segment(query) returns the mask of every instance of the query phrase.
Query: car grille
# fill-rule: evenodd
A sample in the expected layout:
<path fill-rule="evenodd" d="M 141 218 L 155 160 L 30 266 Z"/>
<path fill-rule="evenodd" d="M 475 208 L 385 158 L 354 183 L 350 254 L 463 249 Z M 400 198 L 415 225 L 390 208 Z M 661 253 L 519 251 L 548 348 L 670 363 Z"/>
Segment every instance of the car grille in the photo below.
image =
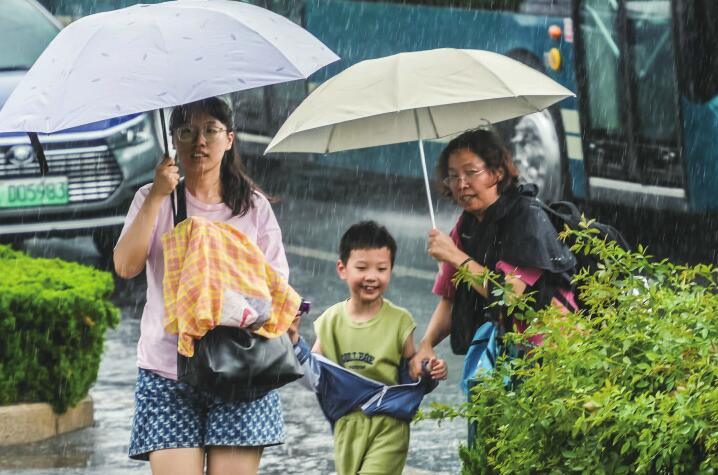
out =
<path fill-rule="evenodd" d="M 50 176 L 67 176 L 69 197 L 70 203 L 102 201 L 107 198 L 115 191 L 122 181 L 122 173 L 115 160 L 111 150 L 105 145 L 100 145 L 89 147 L 66 149 L 61 148 L 45 150 Z M 25 178 L 41 176 L 37 161 L 20 166 L 0 160 L 0 179 Z"/>

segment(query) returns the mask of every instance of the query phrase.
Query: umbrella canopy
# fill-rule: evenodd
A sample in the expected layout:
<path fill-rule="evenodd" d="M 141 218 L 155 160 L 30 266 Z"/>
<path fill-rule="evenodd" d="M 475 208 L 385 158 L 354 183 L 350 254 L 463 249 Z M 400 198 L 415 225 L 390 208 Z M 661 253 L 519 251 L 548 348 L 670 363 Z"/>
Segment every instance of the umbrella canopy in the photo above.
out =
<path fill-rule="evenodd" d="M 513 59 L 489 51 L 458 49 L 437 49 L 404 53 L 357 63 L 325 82 L 303 101 L 280 128 L 265 152 L 313 152 L 324 153 L 419 140 L 422 165 L 432 222 L 434 221 L 422 140 L 439 138 L 489 123 L 495 123 L 542 110 L 559 101 L 574 94 L 545 75 Z"/>
<path fill-rule="evenodd" d="M 316 70 L 339 58 L 308 32 L 289 20 L 268 10 L 238 1 L 222 0 L 180 0 L 150 5 L 137 5 L 122 9 L 87 16 L 72 23 L 58 34 L 13 92 L 0 112 L 0 132 L 53 132 L 118 116 L 175 106 L 213 96 L 307 77 Z"/>
<path fill-rule="evenodd" d="M 495 123 L 541 110 L 574 94 L 543 74 L 513 59 L 489 51 L 458 49 L 436 49 L 426 51 L 410 52 L 357 63 L 322 84 L 299 106 L 283 125 L 267 148 L 265 152 L 331 152 L 417 140 L 439 138 L 488 123 Z"/>

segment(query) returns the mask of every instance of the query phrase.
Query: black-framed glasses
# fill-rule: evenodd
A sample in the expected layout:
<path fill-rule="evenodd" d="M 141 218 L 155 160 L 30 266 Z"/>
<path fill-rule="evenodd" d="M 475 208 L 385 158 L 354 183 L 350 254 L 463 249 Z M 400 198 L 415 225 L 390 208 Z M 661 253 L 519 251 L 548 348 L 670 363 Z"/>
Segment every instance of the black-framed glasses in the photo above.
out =
<path fill-rule="evenodd" d="M 468 170 L 463 174 L 450 174 L 445 178 L 442 181 L 443 184 L 449 187 L 453 187 L 457 186 L 462 179 L 467 183 L 471 183 L 476 179 L 483 173 L 489 169 L 484 168 L 482 169 L 474 170 L 472 169 Z"/>
<path fill-rule="evenodd" d="M 185 143 L 194 141 L 198 136 L 200 132 L 207 142 L 212 142 L 218 139 L 221 133 L 229 130 L 211 125 L 207 125 L 199 129 L 186 126 L 180 127 L 175 130 L 175 134 L 178 141 Z"/>

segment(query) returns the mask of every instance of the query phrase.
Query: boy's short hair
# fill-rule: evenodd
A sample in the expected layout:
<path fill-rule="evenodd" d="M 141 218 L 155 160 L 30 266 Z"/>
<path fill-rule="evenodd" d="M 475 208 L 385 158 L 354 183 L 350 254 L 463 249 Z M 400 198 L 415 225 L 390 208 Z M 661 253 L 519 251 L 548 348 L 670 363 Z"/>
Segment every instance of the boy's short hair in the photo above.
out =
<path fill-rule="evenodd" d="M 385 247 L 389 248 L 391 259 L 391 265 L 393 268 L 397 248 L 395 240 L 386 228 L 374 221 L 369 220 L 357 223 L 348 228 L 341 238 L 339 248 L 340 259 L 342 263 L 346 264 L 352 250 L 369 249 L 379 249 Z"/>

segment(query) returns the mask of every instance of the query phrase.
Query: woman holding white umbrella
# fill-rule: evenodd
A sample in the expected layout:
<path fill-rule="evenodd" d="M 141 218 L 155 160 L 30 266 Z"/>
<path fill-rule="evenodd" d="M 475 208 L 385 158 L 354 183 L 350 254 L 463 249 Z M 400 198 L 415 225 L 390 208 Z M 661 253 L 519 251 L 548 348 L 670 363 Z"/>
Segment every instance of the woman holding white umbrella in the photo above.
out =
<path fill-rule="evenodd" d="M 205 456 L 208 474 L 240 473 L 257 473 L 263 447 L 282 443 L 284 438 L 283 420 L 279 398 L 275 390 L 251 402 L 229 403 L 177 381 L 177 336 L 166 332 L 163 324 L 164 306 L 162 282 L 164 271 L 161 236 L 174 227 L 171 194 L 179 182 L 178 164 L 167 155 L 156 169 L 154 181 L 137 191 L 114 254 L 115 270 L 120 277 L 131 278 L 145 269 L 147 277 L 147 302 L 143 311 L 137 361 L 139 371 L 135 395 L 136 404 L 129 452 L 132 459 L 149 460 L 154 474 L 204 474 Z M 172 138 L 184 175 L 187 216 L 201 216 L 213 221 L 224 221 L 240 230 L 257 244 L 272 267 L 284 277 L 288 277 L 288 265 L 282 243 L 281 232 L 268 200 L 245 173 L 235 151 L 235 137 L 230 107 L 220 98 L 210 98 L 175 108 L 170 119 Z"/>
<path fill-rule="evenodd" d="M 181 0 L 137 5 L 83 17 L 62 30 L 33 65 L 0 110 L 0 132 L 27 132 L 38 156 L 43 175 L 50 171 L 37 133 L 50 133 L 123 115 L 159 110 L 167 150 L 163 108 L 178 106 L 171 117 L 172 139 L 185 175 L 186 213 L 233 225 L 257 244 L 269 264 L 285 278 L 289 272 L 277 221 L 266 198 L 243 171 L 234 151 L 235 136 L 229 107 L 214 96 L 305 78 L 339 58 L 309 32 L 284 17 L 245 2 L 225 0 Z M 162 290 L 163 258 L 160 236 L 173 227 L 173 199 L 169 198 L 179 181 L 179 168 L 175 160 L 165 157 L 156 170 L 153 183 L 138 190 L 113 256 L 118 275 L 127 279 L 146 269 L 148 285 L 147 300 L 142 319 L 138 355 L 139 375 L 130 456 L 150 461 L 154 473 L 203 474 L 206 458 L 208 473 L 256 473 L 263 447 L 282 443 L 284 434 L 281 410 L 276 392 L 245 404 L 226 404 L 177 383 L 177 336 L 166 333 L 161 322 L 164 311 Z"/>
<path fill-rule="evenodd" d="M 441 264 L 433 290 L 440 299 L 434 311 L 413 363 L 418 370 L 422 360 L 435 357 L 434 347 L 450 335 L 452 350 L 457 354 L 466 354 L 475 332 L 484 322 L 493 321 L 499 328 L 499 333 L 512 330 L 514 322 L 520 332 L 526 327 L 522 321 L 511 322 L 499 307 L 491 305 L 494 297 L 489 286 L 454 286 L 452 279 L 458 268 L 464 267 L 476 275 L 490 270 L 503 276 L 517 294 L 535 291 L 533 304 L 538 308 L 552 303 L 575 309 L 574 296 L 568 291 L 575 260 L 568 248 L 558 240 L 556 231 L 543 210 L 529 195 L 528 189 L 519 189 L 516 167 L 498 135 L 494 131 L 478 129 L 466 132 L 449 142 L 439 158 L 436 171 L 442 192 L 453 199 L 463 211 L 450 235 L 433 228 L 429 233 L 428 254 Z M 540 345 L 541 338 L 537 337 L 532 342 Z"/>

